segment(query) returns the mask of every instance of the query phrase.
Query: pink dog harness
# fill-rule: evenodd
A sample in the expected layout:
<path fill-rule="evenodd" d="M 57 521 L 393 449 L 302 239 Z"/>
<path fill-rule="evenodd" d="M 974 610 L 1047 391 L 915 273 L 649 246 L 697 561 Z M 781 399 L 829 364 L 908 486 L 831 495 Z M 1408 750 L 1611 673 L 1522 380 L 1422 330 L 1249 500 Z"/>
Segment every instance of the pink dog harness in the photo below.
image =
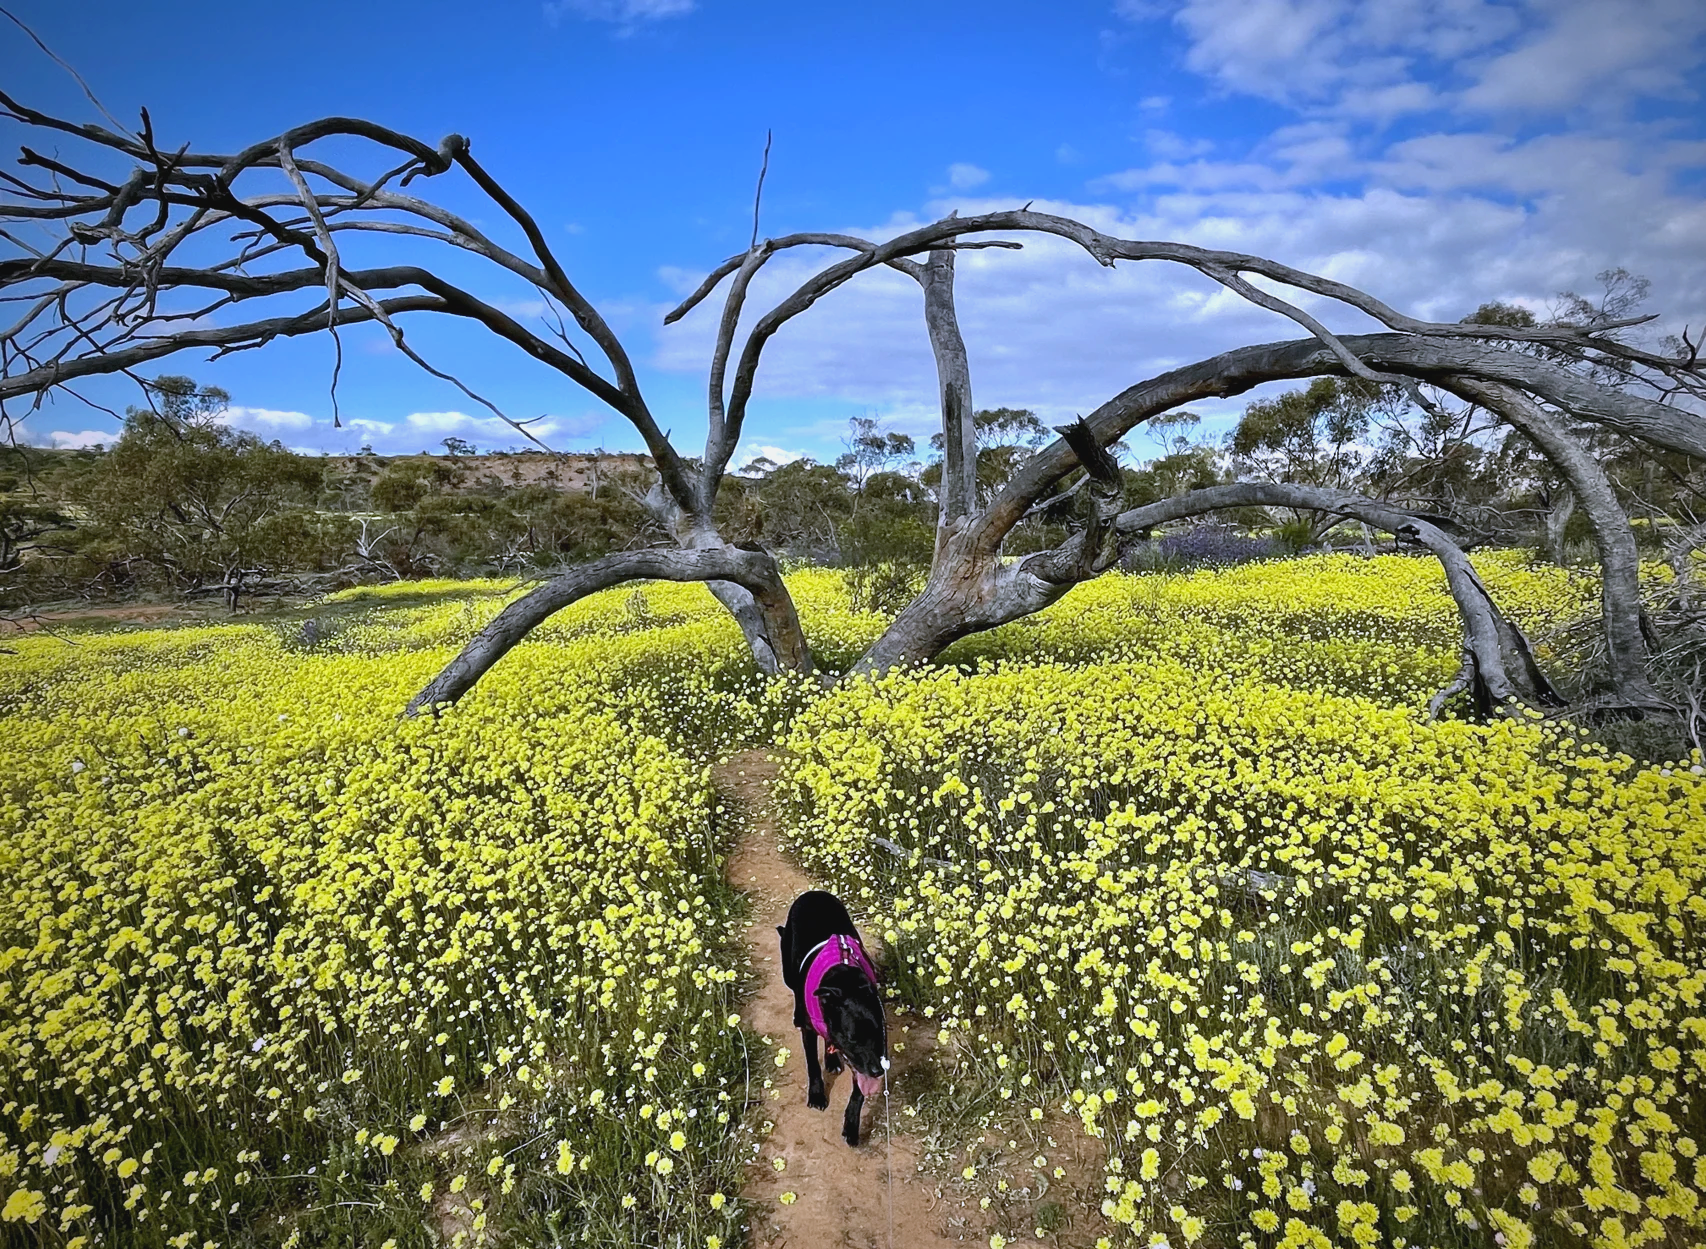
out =
<path fill-rule="evenodd" d="M 804 986 L 804 994 L 808 1017 L 817 1034 L 827 1039 L 829 1035 L 817 993 L 824 976 L 830 968 L 838 966 L 858 966 L 875 986 L 878 982 L 877 974 L 857 939 L 838 933 L 808 953 L 804 961 L 807 965 Z"/>
<path fill-rule="evenodd" d="M 829 1035 L 817 991 L 827 970 L 837 966 L 855 966 L 861 969 L 875 987 L 878 983 L 877 974 L 857 939 L 837 934 L 809 952 L 803 962 L 807 966 L 804 989 L 808 1017 L 816 1033 L 825 1039 L 826 1053 L 835 1054 L 835 1047 L 829 1041 Z M 861 1092 L 868 1096 L 875 1096 L 883 1087 L 883 1080 L 854 1069 L 852 1075 Z"/>

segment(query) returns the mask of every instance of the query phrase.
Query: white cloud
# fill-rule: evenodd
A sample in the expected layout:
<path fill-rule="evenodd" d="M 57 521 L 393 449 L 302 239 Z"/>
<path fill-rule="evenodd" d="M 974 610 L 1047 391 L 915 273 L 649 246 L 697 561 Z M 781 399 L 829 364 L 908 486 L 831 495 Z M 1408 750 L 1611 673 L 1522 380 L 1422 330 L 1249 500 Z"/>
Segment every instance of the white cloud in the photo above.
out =
<path fill-rule="evenodd" d="M 952 163 L 947 170 L 949 187 L 955 190 L 968 190 L 985 184 L 990 178 L 990 172 L 971 163 Z"/>
<path fill-rule="evenodd" d="M 355 418 L 342 421 L 345 427 L 359 433 L 381 437 L 388 435 L 397 427 L 395 422 L 386 421 L 364 418 Z"/>
<path fill-rule="evenodd" d="M 402 432 L 395 434 L 393 441 L 418 449 L 423 439 L 428 449 L 435 449 L 445 437 L 455 436 L 485 449 L 535 445 L 509 423 L 495 416 L 476 416 L 452 410 L 416 412 L 407 415 L 402 422 Z M 526 426 L 539 441 L 553 447 L 584 438 L 605 423 L 602 416 L 592 415 L 572 417 L 544 414 Z M 393 426 L 385 432 L 389 434 L 397 427 Z"/>
<path fill-rule="evenodd" d="M 1213 162 L 1197 161 L 1186 164 L 1164 162 L 1105 175 L 1091 181 L 1091 189 L 1098 192 L 1115 191 L 1138 192 L 1160 187 L 1179 188 L 1196 191 L 1212 191 L 1236 188 L 1276 189 L 1287 184 L 1286 174 L 1268 165 L 1257 162 Z"/>
<path fill-rule="evenodd" d="M 1706 7 L 1693 0 L 1577 0 L 1573 3 L 1548 6 L 1554 21 L 1534 38 L 1486 63 L 1462 98 L 1465 106 L 1476 109 L 1525 111 L 1567 110 L 1582 104 L 1620 102 L 1632 95 L 1673 95 L 1685 86 L 1685 74 L 1698 66 L 1700 39 L 1706 32 Z"/>
<path fill-rule="evenodd" d="M 1147 131 L 1144 142 L 1159 159 L 1155 163 L 1092 178 L 1089 188 L 1101 194 L 1110 191 L 1141 191 L 1162 187 L 1208 192 L 1240 188 L 1272 190 L 1326 180 L 1340 180 L 1355 169 L 1358 159 L 1344 125 L 1333 121 L 1313 121 L 1281 128 L 1255 147 L 1247 158 L 1211 160 L 1201 159 L 1217 145 L 1205 140 L 1192 140 L 1164 131 Z"/>
<path fill-rule="evenodd" d="M 32 438 L 26 438 L 33 445 L 44 446 L 58 449 L 83 449 L 99 446 L 110 446 L 119 436 L 117 432 L 94 430 L 72 431 L 56 430 L 48 433 L 38 441 Z M 26 436 L 31 433 L 26 426 L 22 428 Z"/>
<path fill-rule="evenodd" d="M 805 458 L 806 453 L 802 451 L 790 450 L 766 443 L 742 442 L 729 461 L 738 471 L 754 460 L 760 458 L 768 459 L 775 465 L 781 465 Z"/>
<path fill-rule="evenodd" d="M 1685 96 L 1688 72 L 1698 68 L 1701 38 L 1706 34 L 1706 6 L 1691 0 L 1339 0 L 1176 0 L 1170 7 L 1173 24 L 1187 37 L 1186 65 L 1225 90 L 1255 95 L 1288 105 L 1383 123 L 1400 116 L 1444 108 L 1464 113 L 1620 111 L 1641 96 Z M 1133 20 L 1152 20 L 1158 5 L 1116 5 L 1116 12 Z"/>
<path fill-rule="evenodd" d="M 312 416 L 298 411 L 278 410 L 240 406 L 233 406 L 226 409 L 219 419 L 222 424 L 265 435 L 275 435 L 282 430 L 302 430 L 311 428 L 316 423 Z"/>
<path fill-rule="evenodd" d="M 555 26 L 565 15 L 617 24 L 626 33 L 645 23 L 684 15 L 695 10 L 695 0 L 548 0 L 543 6 L 546 21 Z"/>
<path fill-rule="evenodd" d="M 550 309 L 548 303 L 542 299 L 500 299 L 490 300 L 493 306 L 513 316 L 525 319 L 532 319 L 544 317 Z"/>
<path fill-rule="evenodd" d="M 1144 142 L 1149 151 L 1158 158 L 1164 160 L 1179 160 L 1203 155 L 1213 150 L 1215 143 L 1206 139 L 1190 139 L 1167 130 L 1150 128 L 1144 132 Z"/>
<path fill-rule="evenodd" d="M 458 411 L 418 412 L 409 414 L 405 419 L 411 430 L 418 433 L 433 434 L 452 434 L 469 430 L 482 423 L 479 419 Z"/>

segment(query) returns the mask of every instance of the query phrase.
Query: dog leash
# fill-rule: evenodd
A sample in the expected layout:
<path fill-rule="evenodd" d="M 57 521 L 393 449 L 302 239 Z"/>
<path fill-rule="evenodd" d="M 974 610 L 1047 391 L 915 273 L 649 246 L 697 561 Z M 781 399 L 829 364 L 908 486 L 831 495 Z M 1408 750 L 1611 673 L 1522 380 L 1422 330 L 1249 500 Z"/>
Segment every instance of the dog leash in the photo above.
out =
<path fill-rule="evenodd" d="M 883 1087 L 885 1110 L 885 1172 L 887 1196 L 888 1238 L 888 1249 L 893 1249 L 894 1241 L 893 1191 L 892 1176 L 892 1111 L 889 1093 L 889 1075 L 890 1061 L 885 1055 L 881 1060 L 883 1075 Z"/>

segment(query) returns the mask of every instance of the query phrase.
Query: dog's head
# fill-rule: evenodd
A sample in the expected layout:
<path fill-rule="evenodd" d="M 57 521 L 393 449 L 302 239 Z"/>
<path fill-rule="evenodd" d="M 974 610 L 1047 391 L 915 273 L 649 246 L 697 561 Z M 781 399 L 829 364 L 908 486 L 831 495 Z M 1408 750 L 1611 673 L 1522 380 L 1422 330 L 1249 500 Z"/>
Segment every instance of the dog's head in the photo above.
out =
<path fill-rule="evenodd" d="M 862 1089 L 869 1094 L 880 1088 L 886 1051 L 886 1035 L 883 1008 L 877 989 L 858 967 L 836 966 L 826 972 L 816 993 L 829 1035 L 828 1040 L 839 1050 L 854 1072 Z"/>

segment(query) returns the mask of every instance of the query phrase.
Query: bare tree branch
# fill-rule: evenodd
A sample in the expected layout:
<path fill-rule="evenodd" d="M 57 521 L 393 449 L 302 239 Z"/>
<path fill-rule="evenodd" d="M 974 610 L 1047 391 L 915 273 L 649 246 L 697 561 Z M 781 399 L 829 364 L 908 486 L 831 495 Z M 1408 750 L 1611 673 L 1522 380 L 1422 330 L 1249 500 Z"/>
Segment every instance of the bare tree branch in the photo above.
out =
<path fill-rule="evenodd" d="M 750 248 L 756 249 L 758 242 L 762 193 L 767 172 L 773 137 L 773 132 L 767 128 L 765 145 L 755 193 L 753 212 L 753 227 Z"/>
<path fill-rule="evenodd" d="M 653 549 L 615 554 L 569 569 L 503 609 L 422 692 L 409 703 L 408 715 L 458 700 L 479 678 L 545 619 L 585 596 L 632 580 L 719 581 L 737 584 L 752 594 L 767 615 L 794 613 L 773 561 L 767 553 L 725 546 L 694 550 Z"/>
<path fill-rule="evenodd" d="M 893 261 L 918 280 L 924 292 L 925 324 L 937 368 L 940 416 L 943 438 L 942 485 L 940 490 L 938 536 L 974 514 L 978 508 L 977 435 L 968 356 L 959 327 L 955 302 L 955 253 L 950 247 L 931 251 L 924 265 L 898 259 Z"/>
<path fill-rule="evenodd" d="M 1384 370 L 1441 386 L 1455 376 L 1502 382 L 1530 392 L 1584 420 L 1596 422 L 1647 443 L 1706 460 L 1706 418 L 1626 391 L 1599 386 L 1559 363 L 1492 345 L 1401 334 L 1345 335 L 1347 349 Z M 1347 372 L 1336 354 L 1311 339 L 1239 348 L 1140 382 L 1108 400 L 1085 418 L 1101 445 L 1112 444 L 1145 419 L 1204 399 L 1237 396 L 1262 383 Z M 1064 440 L 1049 444 L 1031 457 L 978 518 L 983 545 L 994 548 L 1028 510 L 1079 464 Z"/>
<path fill-rule="evenodd" d="M 1631 708 L 1664 710 L 1669 706 L 1651 686 L 1646 673 L 1648 651 L 1643 634 L 1638 552 L 1632 527 L 1603 468 L 1582 443 L 1570 435 L 1563 422 L 1515 388 L 1505 384 L 1460 377 L 1447 384 L 1455 393 L 1499 415 L 1530 439 L 1566 480 L 1571 493 L 1588 517 L 1601 568 L 1602 618 L 1610 660 L 1611 678 L 1618 698 Z"/>

